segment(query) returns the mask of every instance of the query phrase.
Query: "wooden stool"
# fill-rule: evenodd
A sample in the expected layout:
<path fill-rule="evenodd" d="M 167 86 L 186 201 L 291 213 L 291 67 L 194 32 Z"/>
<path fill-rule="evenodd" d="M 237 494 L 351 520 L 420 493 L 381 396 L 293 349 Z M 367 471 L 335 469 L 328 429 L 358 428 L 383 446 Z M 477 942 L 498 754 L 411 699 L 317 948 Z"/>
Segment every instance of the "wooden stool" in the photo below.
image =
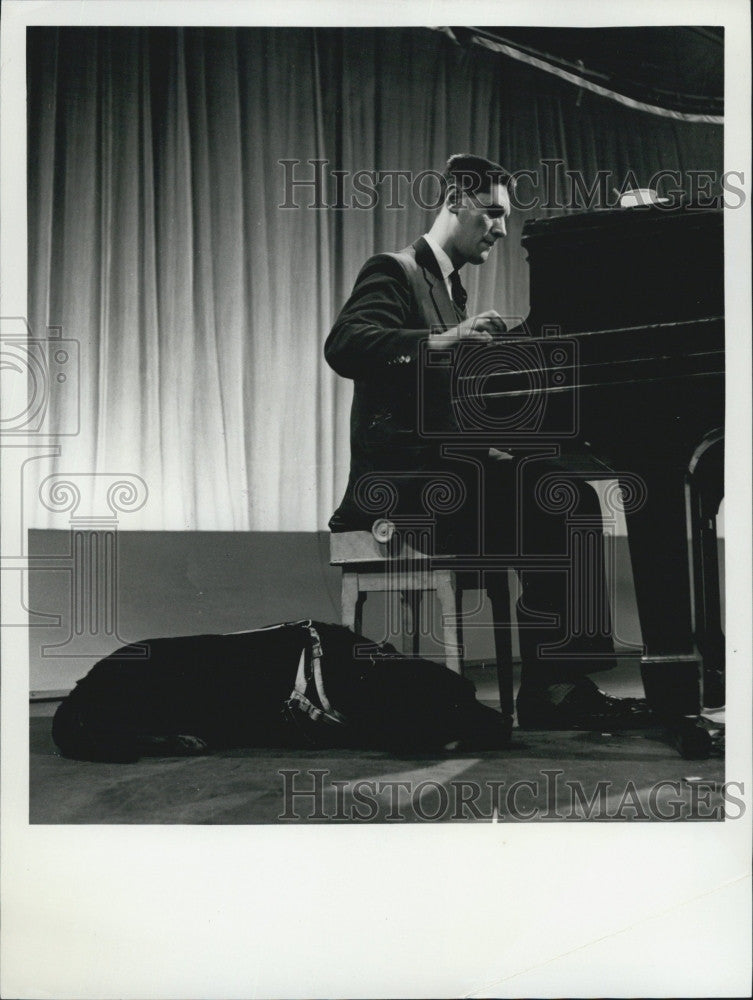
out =
<path fill-rule="evenodd" d="M 460 558 L 451 556 L 433 557 L 411 545 L 409 541 L 394 532 L 394 525 L 386 521 L 376 521 L 371 531 L 364 530 L 332 533 L 330 537 L 330 564 L 342 567 L 341 608 L 342 624 L 361 634 L 363 605 L 369 592 L 399 593 L 401 602 L 401 625 L 404 653 L 419 656 L 421 602 L 424 592 L 436 592 L 442 613 L 442 637 L 447 667 L 461 675 L 463 670 L 462 596 L 469 574 L 463 573 Z M 492 609 L 501 714 L 512 717 L 514 711 L 511 630 L 507 619 L 510 614 L 509 588 L 505 578 L 498 575 L 494 593 L 489 593 Z"/>

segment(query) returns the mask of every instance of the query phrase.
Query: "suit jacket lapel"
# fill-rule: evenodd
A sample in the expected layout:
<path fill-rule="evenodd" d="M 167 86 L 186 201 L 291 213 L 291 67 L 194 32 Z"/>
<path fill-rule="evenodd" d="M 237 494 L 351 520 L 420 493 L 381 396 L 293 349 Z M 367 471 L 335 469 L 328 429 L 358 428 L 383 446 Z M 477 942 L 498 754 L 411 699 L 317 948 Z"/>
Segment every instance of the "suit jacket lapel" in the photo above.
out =
<path fill-rule="evenodd" d="M 457 310 L 448 292 L 435 257 L 426 241 L 421 237 L 413 244 L 417 264 L 421 266 L 424 279 L 428 287 L 429 293 L 437 315 L 437 322 L 442 325 L 445 329 L 456 326 L 460 320 Z"/>

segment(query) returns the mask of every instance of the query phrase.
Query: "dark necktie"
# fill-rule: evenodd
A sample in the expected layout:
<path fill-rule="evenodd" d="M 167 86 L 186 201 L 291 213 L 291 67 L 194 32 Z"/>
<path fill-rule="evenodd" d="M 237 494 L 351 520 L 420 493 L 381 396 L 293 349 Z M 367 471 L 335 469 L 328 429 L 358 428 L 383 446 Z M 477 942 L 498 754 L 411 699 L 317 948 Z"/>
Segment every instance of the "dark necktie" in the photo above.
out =
<path fill-rule="evenodd" d="M 453 301 L 459 311 L 464 314 L 467 300 L 467 293 L 462 284 L 457 270 L 453 270 L 450 275 L 450 279 Z"/>

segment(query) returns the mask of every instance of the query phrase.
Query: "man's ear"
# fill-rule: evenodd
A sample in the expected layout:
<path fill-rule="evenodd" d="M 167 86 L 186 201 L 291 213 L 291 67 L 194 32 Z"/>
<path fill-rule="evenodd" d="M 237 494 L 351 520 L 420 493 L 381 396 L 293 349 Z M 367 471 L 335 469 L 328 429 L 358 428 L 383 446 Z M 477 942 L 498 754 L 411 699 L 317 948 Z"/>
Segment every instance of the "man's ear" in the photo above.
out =
<path fill-rule="evenodd" d="M 447 209 L 454 214 L 456 214 L 462 205 L 462 193 L 455 183 L 449 183 L 445 196 L 444 204 Z"/>

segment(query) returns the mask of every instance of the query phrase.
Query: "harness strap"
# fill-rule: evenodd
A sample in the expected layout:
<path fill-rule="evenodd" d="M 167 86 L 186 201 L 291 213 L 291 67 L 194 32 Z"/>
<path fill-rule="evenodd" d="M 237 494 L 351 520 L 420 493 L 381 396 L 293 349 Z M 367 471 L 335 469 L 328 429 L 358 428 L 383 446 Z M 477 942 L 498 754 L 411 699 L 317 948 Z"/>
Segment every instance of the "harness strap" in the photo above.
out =
<path fill-rule="evenodd" d="M 346 719 L 329 701 L 325 692 L 321 665 L 323 654 L 320 636 L 314 627 L 311 620 L 304 620 L 289 624 L 302 626 L 308 632 L 309 642 L 301 652 L 294 687 L 286 703 L 286 707 L 293 707 L 293 703 L 314 721 L 322 721 L 330 725 L 338 726 L 346 724 Z M 313 700 L 318 700 L 318 706 Z"/>

